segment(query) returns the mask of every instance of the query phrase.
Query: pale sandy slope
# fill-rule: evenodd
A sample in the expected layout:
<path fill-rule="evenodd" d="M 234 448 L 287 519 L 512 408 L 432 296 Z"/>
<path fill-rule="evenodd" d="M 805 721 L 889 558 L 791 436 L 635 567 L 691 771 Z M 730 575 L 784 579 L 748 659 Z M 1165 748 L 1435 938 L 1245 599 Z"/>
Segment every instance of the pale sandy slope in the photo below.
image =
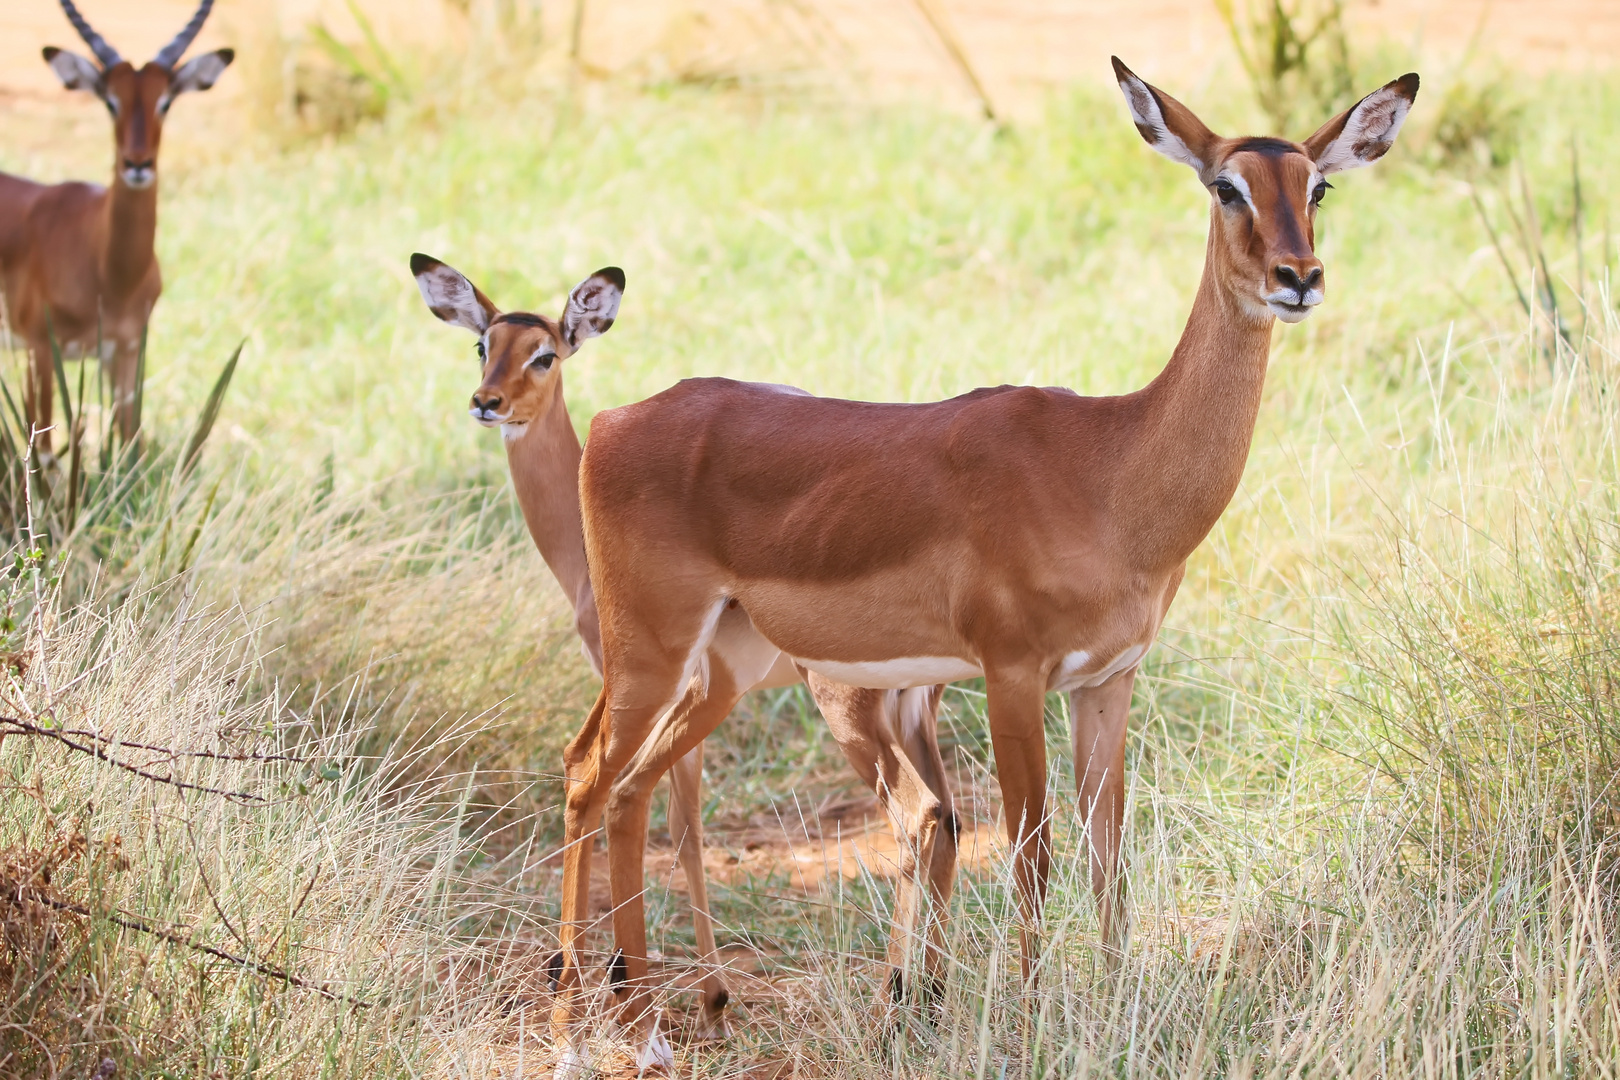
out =
<path fill-rule="evenodd" d="M 967 94 L 913 0 L 588 0 L 584 55 L 598 71 L 697 71 L 836 64 L 876 94 L 925 93 L 961 105 Z M 1012 112 L 1027 110 L 1054 84 L 1107 80 L 1107 55 L 1117 53 L 1172 85 L 1190 86 L 1211 76 L 1228 56 L 1226 34 L 1207 0 L 931 0 L 948 15 L 995 99 Z M 1427 58 L 1455 57 L 1478 32 L 1483 48 L 1528 71 L 1611 66 L 1620 55 L 1620 0 L 1364 0 L 1351 6 L 1359 37 L 1388 36 L 1418 45 Z M 38 56 L 42 44 L 77 44 L 54 0 L 9 0 L 0 6 L 0 95 L 38 98 L 59 92 Z M 249 43 L 271 23 L 293 31 L 318 17 L 342 37 L 355 33 L 343 0 L 221 0 L 200 44 Z M 177 0 L 80 0 L 81 8 L 118 48 L 133 57 L 146 58 L 187 19 L 191 5 Z M 390 38 L 432 39 L 466 32 L 443 0 L 360 0 Z M 564 38 L 574 0 L 546 0 L 541 6 L 554 41 Z"/>

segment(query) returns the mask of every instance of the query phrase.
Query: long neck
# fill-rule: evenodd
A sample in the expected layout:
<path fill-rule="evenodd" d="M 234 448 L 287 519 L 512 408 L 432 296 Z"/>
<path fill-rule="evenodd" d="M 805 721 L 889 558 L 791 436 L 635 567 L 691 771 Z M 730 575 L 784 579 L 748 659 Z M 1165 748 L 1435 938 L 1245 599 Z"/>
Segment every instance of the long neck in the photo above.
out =
<path fill-rule="evenodd" d="M 1166 368 L 1139 395 L 1139 425 L 1122 466 L 1111 509 L 1140 566 L 1170 566 L 1185 560 L 1206 536 L 1232 498 L 1245 467 L 1261 400 L 1274 319 L 1247 311 L 1222 278 L 1219 247 L 1212 223 L 1204 274 L 1183 333 Z"/>
<path fill-rule="evenodd" d="M 111 297 L 119 297 L 135 289 L 145 278 L 153 262 L 157 217 L 157 184 L 138 190 L 128 187 L 116 170 L 106 203 L 106 227 L 102 266 L 105 293 Z"/>
<path fill-rule="evenodd" d="M 585 555 L 578 480 L 582 446 L 571 423 L 560 385 L 546 414 L 528 425 L 522 436 L 505 443 L 514 488 L 529 531 L 541 555 L 574 608 L 576 628 L 594 665 L 600 670 L 601 658 L 600 630 Z"/>

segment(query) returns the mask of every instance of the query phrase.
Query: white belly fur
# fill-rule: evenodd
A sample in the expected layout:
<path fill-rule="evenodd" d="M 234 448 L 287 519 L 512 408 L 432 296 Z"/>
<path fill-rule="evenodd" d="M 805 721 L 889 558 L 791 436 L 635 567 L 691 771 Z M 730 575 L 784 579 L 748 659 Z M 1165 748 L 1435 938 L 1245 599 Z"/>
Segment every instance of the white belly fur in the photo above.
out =
<path fill-rule="evenodd" d="M 882 661 L 849 663 L 798 658 L 805 666 L 832 680 L 851 686 L 873 689 L 904 689 L 981 677 L 983 673 L 977 665 L 956 657 L 908 657 Z"/>

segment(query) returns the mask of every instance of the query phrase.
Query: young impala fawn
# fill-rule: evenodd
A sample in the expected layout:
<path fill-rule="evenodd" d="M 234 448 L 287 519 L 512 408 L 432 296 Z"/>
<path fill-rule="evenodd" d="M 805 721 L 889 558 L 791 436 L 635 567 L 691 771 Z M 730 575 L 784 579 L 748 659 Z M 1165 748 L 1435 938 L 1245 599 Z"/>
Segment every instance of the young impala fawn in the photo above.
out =
<path fill-rule="evenodd" d="M 235 56 L 229 48 L 206 53 L 177 66 L 209 14 L 213 0 L 203 0 L 189 23 L 149 62 L 137 70 L 89 26 L 70 0 L 60 0 L 65 14 L 95 55 L 95 61 L 49 46 L 43 56 L 67 89 L 93 93 L 106 105 L 114 124 L 115 160 L 111 187 L 78 182 L 45 185 L 0 173 L 0 274 L 10 331 L 23 341 L 31 358 L 24 403 L 40 451 L 49 452 L 53 377 L 52 338 L 65 355 L 92 355 L 98 348 L 111 368 L 116 420 L 121 438 L 133 439 L 138 425 L 136 388 L 139 354 L 146 327 L 163 285 L 154 250 L 157 219 L 157 157 L 164 120 L 173 101 L 182 93 L 211 89 Z"/>
<path fill-rule="evenodd" d="M 1079 805 L 1086 818 L 1090 875 L 1109 956 L 1123 943 L 1127 924 L 1120 852 L 1125 800 L 1125 735 L 1134 678 L 1182 579 L 1187 560 L 1225 509 L 1242 475 L 1259 407 L 1275 321 L 1300 322 L 1324 299 L 1324 268 L 1314 252 L 1314 221 L 1332 173 L 1373 163 L 1390 148 L 1419 89 L 1415 73 L 1381 87 L 1304 140 L 1218 137 L 1182 104 L 1142 81 L 1116 59 L 1114 67 L 1137 129 L 1153 148 L 1193 169 L 1211 197 L 1205 271 L 1181 339 L 1164 370 L 1142 390 L 1116 397 L 1083 398 L 1066 389 L 1002 386 L 931 404 L 877 404 L 826 399 L 725 379 L 697 379 L 594 418 L 580 473 L 587 559 L 603 631 L 604 685 L 591 715 L 601 735 L 567 793 L 566 841 L 575 843 L 606 808 L 621 1016 L 645 1046 L 654 1040 L 641 886 L 648 803 L 656 778 L 708 734 L 695 715 L 669 712 L 700 664 L 728 666 L 740 687 L 760 677 L 778 648 L 813 671 L 854 686 L 897 688 L 982 676 L 1020 907 L 1024 977 L 1033 977 L 1050 855 L 1043 703 L 1049 691 L 1069 694 Z M 553 1024 L 570 1068 L 580 1040 L 578 976 L 567 942 Z M 578 917 L 584 893 L 578 876 L 564 880 L 564 933 Z M 748 618 L 741 636 L 722 622 L 740 609 Z M 912 842 L 925 859 L 932 836 L 922 830 Z"/>
<path fill-rule="evenodd" d="M 426 304 L 439 319 L 475 332 L 482 380 L 471 400 L 470 414 L 482 425 L 501 427 L 515 491 L 533 541 L 574 608 L 576 629 L 593 670 L 601 674 L 601 635 L 587 566 L 577 490 L 581 446 L 567 412 L 562 383 L 563 363 L 589 338 L 606 332 L 614 322 L 626 280 L 618 268 L 601 269 L 573 289 L 560 320 L 523 312 L 502 312 L 462 274 L 436 259 L 417 253 L 409 264 Z M 933 852 L 928 874 L 937 895 L 948 896 L 954 876 L 957 826 L 935 730 L 940 686 L 893 691 L 855 690 L 811 674 L 809 684 L 847 758 L 895 817 L 928 797 L 950 834 Z M 724 1010 L 730 995 L 721 977 L 706 891 L 700 794 L 702 746 L 700 741 L 672 765 L 668 823 L 691 892 L 693 917 L 704 976 L 701 1039 L 726 1036 Z M 705 713 L 723 702 L 722 719 L 742 690 L 794 685 L 802 675 L 787 658 L 770 649 L 771 661 L 753 682 L 734 686 L 724 666 L 711 667 L 676 708 L 683 715 Z M 897 922 L 891 953 L 902 958 L 921 911 L 913 910 Z M 571 763 L 598 737 L 591 726 L 570 747 Z M 729 618 L 743 634 L 746 618 L 736 611 Z M 933 948 L 939 946 L 937 922 L 931 928 Z M 904 821 L 896 826 L 903 837 L 912 830 Z"/>

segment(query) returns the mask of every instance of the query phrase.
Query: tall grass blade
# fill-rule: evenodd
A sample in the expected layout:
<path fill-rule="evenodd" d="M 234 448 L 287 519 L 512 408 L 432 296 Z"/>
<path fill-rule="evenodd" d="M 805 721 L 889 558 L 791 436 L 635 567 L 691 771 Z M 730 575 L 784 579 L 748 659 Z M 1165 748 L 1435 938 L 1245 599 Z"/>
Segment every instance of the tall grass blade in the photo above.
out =
<path fill-rule="evenodd" d="M 183 482 L 193 470 L 216 421 L 245 343 L 245 337 L 234 351 L 218 377 L 200 413 L 194 430 L 184 449 L 179 466 L 178 477 Z"/>

